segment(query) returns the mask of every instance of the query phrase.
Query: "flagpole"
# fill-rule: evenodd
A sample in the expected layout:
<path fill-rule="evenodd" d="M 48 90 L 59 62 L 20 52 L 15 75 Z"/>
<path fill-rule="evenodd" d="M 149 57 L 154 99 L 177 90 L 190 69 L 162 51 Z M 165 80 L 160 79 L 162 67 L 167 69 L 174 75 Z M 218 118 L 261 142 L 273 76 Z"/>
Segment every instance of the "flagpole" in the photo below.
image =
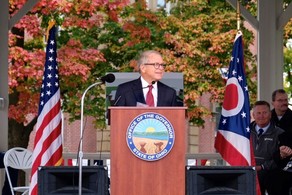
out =
<path fill-rule="evenodd" d="M 239 0 L 237 0 L 237 13 L 236 14 L 237 18 L 236 16 L 237 20 L 237 30 L 240 31 L 240 14 L 241 16 L 240 11 L 240 4 Z"/>

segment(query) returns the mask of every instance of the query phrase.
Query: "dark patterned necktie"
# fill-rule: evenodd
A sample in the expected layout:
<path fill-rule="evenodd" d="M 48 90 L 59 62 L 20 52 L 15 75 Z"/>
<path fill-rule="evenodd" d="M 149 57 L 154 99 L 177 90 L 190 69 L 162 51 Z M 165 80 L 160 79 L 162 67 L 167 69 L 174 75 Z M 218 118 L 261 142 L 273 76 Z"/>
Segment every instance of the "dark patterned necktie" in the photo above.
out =
<path fill-rule="evenodd" d="M 258 136 L 261 136 L 263 134 L 264 130 L 263 129 L 259 129 L 258 134 Z"/>

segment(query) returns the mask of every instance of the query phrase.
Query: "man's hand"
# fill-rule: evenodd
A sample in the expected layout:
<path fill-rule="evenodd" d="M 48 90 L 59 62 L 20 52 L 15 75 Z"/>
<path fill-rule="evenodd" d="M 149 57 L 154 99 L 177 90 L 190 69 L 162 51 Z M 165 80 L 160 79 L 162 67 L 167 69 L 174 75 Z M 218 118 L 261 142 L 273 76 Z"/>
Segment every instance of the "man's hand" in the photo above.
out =
<path fill-rule="evenodd" d="M 280 155 L 282 159 L 286 158 L 290 156 L 292 156 L 292 149 L 290 147 L 286 146 L 280 146 Z"/>

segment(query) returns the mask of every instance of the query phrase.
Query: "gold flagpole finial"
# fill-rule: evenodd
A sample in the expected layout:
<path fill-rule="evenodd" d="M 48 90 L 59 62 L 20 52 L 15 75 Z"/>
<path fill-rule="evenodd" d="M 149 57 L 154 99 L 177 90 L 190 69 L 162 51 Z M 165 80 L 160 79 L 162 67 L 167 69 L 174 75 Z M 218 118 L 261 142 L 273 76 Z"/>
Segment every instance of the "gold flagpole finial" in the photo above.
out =
<path fill-rule="evenodd" d="M 49 21 L 48 27 L 46 33 L 46 42 L 48 39 L 50 29 L 55 25 L 55 22 L 56 24 L 55 19 L 54 21 L 53 19 Z"/>
<path fill-rule="evenodd" d="M 240 4 L 239 0 L 237 0 L 237 14 L 236 12 L 237 20 L 237 30 L 240 31 L 240 14 L 241 16 L 240 11 Z"/>

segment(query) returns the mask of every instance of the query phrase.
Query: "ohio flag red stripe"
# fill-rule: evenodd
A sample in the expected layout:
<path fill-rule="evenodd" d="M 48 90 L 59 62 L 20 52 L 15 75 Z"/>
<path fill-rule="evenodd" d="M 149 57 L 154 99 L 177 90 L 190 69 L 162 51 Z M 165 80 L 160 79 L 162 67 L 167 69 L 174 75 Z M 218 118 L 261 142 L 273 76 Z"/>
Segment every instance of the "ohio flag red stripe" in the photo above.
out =
<path fill-rule="evenodd" d="M 220 153 L 224 160 L 225 159 L 229 159 L 228 162 L 230 164 L 236 166 L 249 166 L 250 164 L 250 159 L 247 159 L 246 156 L 242 155 L 242 153 L 223 136 L 222 133 L 218 133 L 216 137 L 216 143 L 217 143 L 216 147 L 218 151 L 222 151 Z M 226 143 L 224 144 L 217 144 L 219 143 Z"/>

